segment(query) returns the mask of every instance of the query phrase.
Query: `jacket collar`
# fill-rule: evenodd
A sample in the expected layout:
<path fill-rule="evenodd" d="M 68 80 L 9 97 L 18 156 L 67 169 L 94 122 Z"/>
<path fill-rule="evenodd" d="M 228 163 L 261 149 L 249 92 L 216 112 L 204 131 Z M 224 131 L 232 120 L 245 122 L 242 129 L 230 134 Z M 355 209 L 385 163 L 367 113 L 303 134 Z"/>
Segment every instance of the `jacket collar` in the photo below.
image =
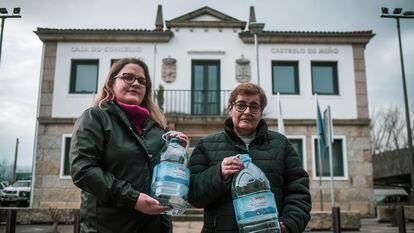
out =
<path fill-rule="evenodd" d="M 115 101 L 111 101 L 106 104 L 102 107 L 106 110 L 111 114 L 118 119 L 123 122 L 124 125 L 128 128 L 129 128 L 129 132 L 136 138 L 138 142 L 144 149 L 148 155 L 150 154 L 148 149 L 146 145 L 142 139 L 137 134 L 134 130 L 134 128 L 132 124 L 131 124 L 123 110 L 117 104 Z M 144 121 L 143 126 L 143 132 L 144 132 L 151 128 L 154 124 L 154 122 L 149 118 L 148 118 Z"/>
<path fill-rule="evenodd" d="M 132 129 L 134 127 L 133 126 L 129 120 L 125 113 L 118 104 L 114 101 L 109 101 L 108 103 L 103 105 L 103 108 L 107 110 L 108 112 L 116 117 L 124 123 L 127 127 Z M 144 131 L 145 131 L 152 127 L 152 126 L 156 123 L 149 118 L 151 117 L 148 117 L 144 122 L 142 125 L 143 132 Z"/>

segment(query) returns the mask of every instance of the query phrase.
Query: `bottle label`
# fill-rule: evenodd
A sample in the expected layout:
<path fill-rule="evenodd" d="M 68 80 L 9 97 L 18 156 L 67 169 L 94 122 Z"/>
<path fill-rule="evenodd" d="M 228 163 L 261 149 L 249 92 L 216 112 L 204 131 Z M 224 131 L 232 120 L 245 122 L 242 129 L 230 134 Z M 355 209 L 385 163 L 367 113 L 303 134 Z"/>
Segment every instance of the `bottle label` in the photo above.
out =
<path fill-rule="evenodd" d="M 168 181 L 182 184 L 187 186 L 188 188 L 189 184 L 190 174 L 190 170 L 183 165 L 181 164 L 166 162 L 162 162 L 156 166 L 155 169 L 153 180 L 153 182 L 164 181 Z"/>
<path fill-rule="evenodd" d="M 262 192 L 260 193 L 252 194 L 241 197 L 234 200 L 233 201 L 234 208 L 236 216 L 237 222 L 244 221 L 242 222 L 247 222 L 251 219 L 256 218 L 262 215 L 275 215 L 277 218 L 277 211 L 276 204 L 274 196 L 272 192 Z"/>

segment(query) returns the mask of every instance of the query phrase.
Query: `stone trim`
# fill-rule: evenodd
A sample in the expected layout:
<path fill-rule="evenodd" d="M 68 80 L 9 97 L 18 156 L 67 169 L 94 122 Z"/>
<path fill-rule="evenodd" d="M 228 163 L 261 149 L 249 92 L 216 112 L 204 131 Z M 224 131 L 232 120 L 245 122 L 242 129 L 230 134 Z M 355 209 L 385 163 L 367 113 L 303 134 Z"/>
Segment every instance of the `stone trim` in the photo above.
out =
<path fill-rule="evenodd" d="M 192 27 L 213 28 L 239 28 L 243 30 L 246 26 L 246 21 L 241 21 L 237 19 L 216 10 L 206 6 L 191 12 L 167 21 L 166 22 L 166 27 L 170 29 L 172 27 Z M 214 21 L 210 21 L 194 20 L 192 19 L 203 15 L 209 15 L 219 19 L 220 20 Z"/>
<path fill-rule="evenodd" d="M 181 27 L 200 28 L 237 28 L 244 29 L 246 24 L 245 22 L 230 22 L 210 21 L 198 21 L 178 22 L 172 22 L 166 21 L 167 23 L 167 28 L 176 27 Z"/>
<path fill-rule="evenodd" d="M 57 42 L 44 42 L 44 54 L 42 72 L 42 76 L 40 89 L 40 104 L 38 112 L 39 118 L 44 117 L 51 117 L 52 105 L 53 94 L 54 84 L 54 77 L 56 60 L 57 48 Z"/>
<path fill-rule="evenodd" d="M 367 44 L 374 35 L 372 31 L 362 32 L 289 32 L 285 32 L 281 31 L 279 32 L 263 32 L 258 34 L 258 43 L 263 44 L 283 43 L 302 44 L 363 44 L 363 45 Z M 243 43 L 250 44 L 254 44 L 254 37 L 252 33 L 248 31 L 245 31 L 238 34 Z"/>
<path fill-rule="evenodd" d="M 204 125 L 208 124 L 209 126 L 218 125 L 222 126 L 224 121 L 228 117 L 214 117 L 192 116 L 167 116 L 167 120 L 172 127 L 177 124 L 182 125 L 182 124 L 189 125 Z M 334 126 L 370 126 L 370 119 L 349 119 L 351 120 L 343 119 L 334 119 L 333 122 Z M 76 122 L 77 118 L 64 118 L 42 117 L 38 117 L 39 124 L 72 124 Z M 285 119 L 284 122 L 285 126 L 316 126 L 316 120 L 312 119 L 302 119 L 298 120 L 294 119 Z M 273 119 L 266 118 L 266 120 L 269 125 L 277 125 L 277 119 L 271 118 Z"/>
<path fill-rule="evenodd" d="M 59 124 L 57 125 L 64 124 L 74 124 L 76 122 L 77 118 L 63 118 L 45 117 L 38 117 L 38 120 L 39 124 Z"/>
<path fill-rule="evenodd" d="M 172 124 L 198 125 L 210 125 L 208 126 L 218 125 L 222 126 L 224 121 L 228 117 L 224 116 L 213 117 L 193 116 L 167 116 L 167 121 Z M 370 119 L 366 118 L 364 119 L 334 119 L 333 122 L 334 126 L 370 126 Z M 316 119 L 284 119 L 285 126 L 316 126 Z M 277 125 L 277 119 L 271 118 L 265 118 L 269 126 L 270 125 Z"/>
<path fill-rule="evenodd" d="M 366 76 L 365 65 L 364 53 L 365 45 L 352 44 L 353 56 L 354 69 L 355 79 L 356 100 L 357 106 L 357 118 L 369 118 L 369 116 L 367 90 Z"/>
<path fill-rule="evenodd" d="M 58 29 L 42 28 L 38 28 L 37 31 L 34 31 L 43 42 L 58 41 L 66 41 L 83 42 L 148 42 L 163 43 L 169 42 L 174 35 L 173 31 L 164 31 L 136 30 L 116 30 L 104 29 L 100 30 L 82 29 Z"/>

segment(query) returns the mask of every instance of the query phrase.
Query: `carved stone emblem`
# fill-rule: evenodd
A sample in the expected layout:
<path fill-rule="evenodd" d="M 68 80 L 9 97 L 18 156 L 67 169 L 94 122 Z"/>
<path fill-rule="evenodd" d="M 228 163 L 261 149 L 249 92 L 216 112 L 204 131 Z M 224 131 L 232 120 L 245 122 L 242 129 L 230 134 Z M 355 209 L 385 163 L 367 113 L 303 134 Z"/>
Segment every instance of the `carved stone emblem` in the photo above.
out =
<path fill-rule="evenodd" d="M 166 58 L 162 59 L 163 64 L 162 65 L 162 78 L 165 82 L 170 83 L 174 82 L 176 79 L 176 59 L 168 57 L 169 58 Z"/>
<path fill-rule="evenodd" d="M 247 82 L 251 80 L 251 75 L 250 60 L 249 60 L 243 57 L 245 56 L 243 54 L 242 57 L 238 59 L 236 59 L 236 80 L 241 83 Z"/>

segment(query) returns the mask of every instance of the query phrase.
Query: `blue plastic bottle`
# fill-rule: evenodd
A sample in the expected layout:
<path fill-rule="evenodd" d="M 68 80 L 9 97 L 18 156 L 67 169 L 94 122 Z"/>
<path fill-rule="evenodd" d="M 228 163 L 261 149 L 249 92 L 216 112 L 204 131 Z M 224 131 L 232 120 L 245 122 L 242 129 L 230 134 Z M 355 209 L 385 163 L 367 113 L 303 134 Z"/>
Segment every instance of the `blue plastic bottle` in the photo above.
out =
<path fill-rule="evenodd" d="M 254 164 L 248 154 L 237 155 L 244 164 L 244 169 L 239 172 L 232 182 L 232 190 L 233 204 L 236 217 L 240 232 L 253 232 L 257 233 L 272 232 L 280 233 L 281 231 L 278 219 L 278 212 L 274 196 L 270 189 L 270 184 L 264 173 Z"/>
<path fill-rule="evenodd" d="M 160 163 L 154 168 L 151 186 L 151 195 L 159 201 L 163 205 L 172 207 L 163 214 L 172 215 L 178 215 L 183 214 L 187 205 L 187 201 L 189 186 L 189 180 L 190 172 L 187 166 L 188 159 L 186 149 L 180 145 L 180 139 L 176 138 L 171 138 L 166 150 L 161 155 Z"/>

